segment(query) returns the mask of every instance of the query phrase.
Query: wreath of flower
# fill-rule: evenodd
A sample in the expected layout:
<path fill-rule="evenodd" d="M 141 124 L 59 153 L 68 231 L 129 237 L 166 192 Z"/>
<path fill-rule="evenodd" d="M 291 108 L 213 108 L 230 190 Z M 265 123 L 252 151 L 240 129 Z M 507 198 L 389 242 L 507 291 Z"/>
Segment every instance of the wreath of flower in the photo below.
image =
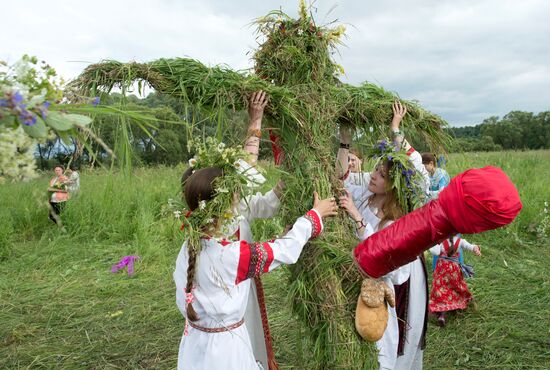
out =
<path fill-rule="evenodd" d="M 256 169 L 244 162 L 248 155 L 242 148 L 234 147 L 229 147 L 209 136 L 205 141 L 196 141 L 187 143 L 190 151 L 195 151 L 195 156 L 189 160 L 189 166 L 193 168 L 193 172 L 204 168 L 215 167 L 221 169 L 224 174 L 214 180 L 215 196 L 208 201 L 203 200 L 199 202 L 199 207 L 193 211 L 185 210 L 181 212 L 177 211 L 173 214 L 178 218 L 183 214 L 183 223 L 181 228 L 189 239 L 189 245 L 195 248 L 200 248 L 199 239 L 207 237 L 205 231 L 217 222 L 221 235 L 228 236 L 230 226 L 243 217 L 235 212 L 235 195 L 239 195 L 239 199 L 246 199 L 252 192 L 254 187 L 262 183 L 264 178 Z"/>
<path fill-rule="evenodd" d="M 420 207 L 425 204 L 426 196 L 423 186 L 424 180 L 423 176 L 415 169 L 406 151 L 400 146 L 394 142 L 386 139 L 380 141 L 370 150 L 369 154 L 377 160 L 377 165 L 388 161 L 392 163 L 389 174 L 392 184 L 392 188 L 395 189 L 398 201 L 404 212 L 408 213 L 415 209 Z"/>

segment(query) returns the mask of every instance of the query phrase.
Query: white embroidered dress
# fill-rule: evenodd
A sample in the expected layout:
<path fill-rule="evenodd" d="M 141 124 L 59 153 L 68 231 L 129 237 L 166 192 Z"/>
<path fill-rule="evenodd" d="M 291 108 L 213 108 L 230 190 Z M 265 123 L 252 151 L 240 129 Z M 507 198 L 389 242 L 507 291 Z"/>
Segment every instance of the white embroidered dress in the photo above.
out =
<path fill-rule="evenodd" d="M 204 328 L 226 328 L 238 323 L 244 318 L 251 290 L 252 278 L 284 264 L 292 264 L 296 262 L 306 242 L 322 231 L 322 221 L 316 212 L 312 210 L 304 217 L 299 218 L 285 237 L 271 242 L 251 244 L 243 240 L 229 243 L 223 243 L 214 239 L 205 239 L 201 241 L 202 250 L 197 260 L 195 279 L 193 306 L 200 319 L 192 324 Z M 178 359 L 178 369 L 260 369 L 264 367 L 257 362 L 247 328 L 247 322 L 230 330 L 212 333 L 188 326 L 188 335 L 184 335 L 180 344 Z M 176 302 L 182 314 L 186 317 L 186 298 L 185 289 L 187 282 L 188 253 L 185 242 L 177 258 L 174 278 L 176 285 Z"/>
<path fill-rule="evenodd" d="M 378 351 L 378 361 L 381 369 L 387 370 L 402 369 L 422 369 L 423 351 L 420 346 L 426 309 L 426 279 L 421 259 L 417 259 L 389 273 L 382 278 L 393 292 L 395 285 L 404 284 L 408 279 L 410 284 L 408 309 L 407 316 L 409 321 L 406 325 L 406 341 L 404 347 L 403 355 L 397 357 L 399 338 L 398 322 L 396 310 L 388 305 L 388 324 L 383 336 L 376 344 Z M 370 173 L 362 173 L 350 179 L 346 178 L 344 185 L 350 192 L 355 205 L 363 217 L 366 224 L 366 231 L 360 239 L 364 240 L 378 230 L 380 219 L 376 214 L 377 210 L 368 206 L 368 197 L 373 194 L 367 189 L 370 181 Z M 422 159 L 418 152 L 411 150 L 409 154 L 410 159 L 414 166 L 423 176 L 425 180 L 425 188 L 427 188 L 429 181 L 427 172 L 422 164 Z M 391 225 L 391 220 L 384 227 Z M 356 185 L 359 180 L 362 185 Z"/>

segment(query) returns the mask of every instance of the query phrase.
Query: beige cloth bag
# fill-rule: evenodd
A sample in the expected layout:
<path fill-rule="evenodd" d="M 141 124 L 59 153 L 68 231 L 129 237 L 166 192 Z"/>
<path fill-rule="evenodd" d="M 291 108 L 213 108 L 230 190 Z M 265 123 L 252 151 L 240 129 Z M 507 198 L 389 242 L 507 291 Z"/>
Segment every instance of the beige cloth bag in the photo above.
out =
<path fill-rule="evenodd" d="M 355 323 L 356 329 L 363 339 L 372 342 L 376 342 L 382 337 L 387 326 L 388 318 L 388 311 L 387 304 L 395 308 L 395 297 L 394 293 L 384 281 L 369 278 L 365 278 L 362 283 L 361 292 L 358 298 L 355 317 Z"/>

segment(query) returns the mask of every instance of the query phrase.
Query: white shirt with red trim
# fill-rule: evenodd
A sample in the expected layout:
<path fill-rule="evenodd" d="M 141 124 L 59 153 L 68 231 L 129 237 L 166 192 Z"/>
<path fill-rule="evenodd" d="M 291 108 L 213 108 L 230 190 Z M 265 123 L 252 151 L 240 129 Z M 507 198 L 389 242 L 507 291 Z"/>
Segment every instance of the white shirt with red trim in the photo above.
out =
<path fill-rule="evenodd" d="M 404 347 L 404 354 L 398 357 L 397 352 L 399 337 L 398 323 L 396 310 L 388 305 L 388 324 L 382 338 L 376 344 L 378 351 L 378 360 L 380 369 L 422 369 L 423 352 L 419 345 L 423 327 L 426 304 L 425 279 L 421 259 L 417 259 L 389 273 L 381 278 L 393 291 L 395 285 L 399 285 L 409 280 L 410 285 L 409 302 L 407 315 L 409 319 L 409 325 L 407 325 L 407 340 Z M 360 240 L 365 240 L 377 231 L 381 220 L 376 214 L 378 210 L 368 207 L 368 198 L 373 193 L 367 189 L 370 181 L 370 172 L 363 178 L 365 185 L 356 185 L 346 178 L 344 185 L 351 195 L 355 205 L 363 217 L 366 225 L 365 231 Z M 411 152 L 411 159 L 418 171 L 421 167 L 425 169 L 421 162 L 421 156 L 417 152 Z M 393 221 L 388 221 L 384 227 L 390 226 Z M 417 157 L 414 153 L 418 154 L 419 162 Z"/>
<path fill-rule="evenodd" d="M 294 264 L 299 257 L 303 247 L 309 239 L 318 235 L 323 229 L 322 221 L 316 211 L 312 210 L 305 216 L 298 219 L 291 230 L 282 238 L 272 242 L 252 243 L 243 240 L 235 242 L 223 242 L 213 239 L 201 240 L 201 251 L 197 261 L 193 293 L 193 307 L 200 318 L 193 324 L 207 328 L 217 328 L 226 327 L 238 322 L 244 317 L 250 290 L 251 278 L 270 271 L 284 264 Z M 208 333 L 192 327 L 188 327 L 188 336 L 184 335 L 180 344 L 178 359 L 178 369 L 259 369 L 245 324 L 234 329 L 217 333 Z M 186 241 L 178 255 L 174 277 L 176 285 L 176 302 L 182 314 L 186 318 L 186 298 L 185 289 L 187 282 L 188 254 Z"/>

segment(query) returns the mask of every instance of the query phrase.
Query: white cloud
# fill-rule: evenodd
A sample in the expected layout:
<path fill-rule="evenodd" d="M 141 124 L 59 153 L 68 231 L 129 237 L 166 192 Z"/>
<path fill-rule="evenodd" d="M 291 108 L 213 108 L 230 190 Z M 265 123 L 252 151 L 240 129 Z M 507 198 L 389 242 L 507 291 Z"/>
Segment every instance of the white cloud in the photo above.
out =
<path fill-rule="evenodd" d="M 348 38 L 337 59 L 347 71 L 346 82 L 357 84 L 365 80 L 377 83 L 407 99 L 415 99 L 453 124 L 474 124 L 491 115 L 503 115 L 512 110 L 542 111 L 550 109 L 547 96 L 550 89 L 550 43 L 546 40 L 550 34 L 550 2 L 543 0 L 512 1 L 508 0 L 429 0 L 415 1 L 395 0 L 382 2 L 342 0 L 338 3 L 318 0 L 313 10 L 316 20 L 328 22 L 335 19 L 348 25 Z M 297 1 L 291 0 L 257 2 L 249 1 L 230 2 L 218 0 L 113 1 L 99 0 L 92 2 L 56 0 L 48 2 L 30 1 L 3 3 L 3 28 L 10 31 L 0 33 L 0 59 L 17 60 L 24 52 L 46 60 L 65 77 L 74 77 L 88 64 L 104 59 L 148 61 L 163 57 L 190 57 L 209 65 L 223 63 L 237 69 L 251 67 L 249 52 L 256 46 L 254 28 L 248 26 L 253 19 L 281 6 L 283 10 L 293 16 L 297 14 Z M 328 15 L 329 10 L 336 4 L 336 8 Z"/>

